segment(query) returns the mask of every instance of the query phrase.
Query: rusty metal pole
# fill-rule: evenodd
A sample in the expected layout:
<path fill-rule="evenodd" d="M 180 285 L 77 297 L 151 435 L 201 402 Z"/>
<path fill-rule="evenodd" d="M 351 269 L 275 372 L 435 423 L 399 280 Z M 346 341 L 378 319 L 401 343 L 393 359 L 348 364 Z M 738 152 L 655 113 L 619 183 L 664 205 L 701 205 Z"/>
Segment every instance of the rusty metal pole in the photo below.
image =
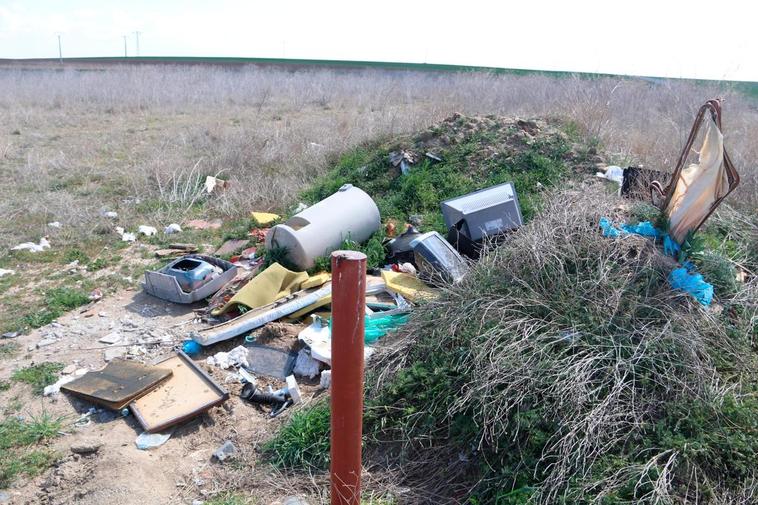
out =
<path fill-rule="evenodd" d="M 362 420 L 363 414 L 364 343 L 364 326 L 366 279 L 366 254 L 354 251 L 336 251 L 331 254 L 332 270 L 332 350 L 331 415 L 331 505 L 360 505 Z"/>

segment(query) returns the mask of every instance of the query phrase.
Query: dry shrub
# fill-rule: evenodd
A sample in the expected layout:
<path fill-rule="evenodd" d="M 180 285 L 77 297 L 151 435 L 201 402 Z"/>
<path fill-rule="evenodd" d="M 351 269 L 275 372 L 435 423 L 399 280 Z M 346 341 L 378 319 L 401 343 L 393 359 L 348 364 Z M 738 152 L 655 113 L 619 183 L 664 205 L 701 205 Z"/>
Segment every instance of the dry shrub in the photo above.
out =
<path fill-rule="evenodd" d="M 371 432 L 385 452 L 391 446 L 410 483 L 436 501 L 463 502 L 471 494 L 486 503 L 628 503 L 670 503 L 684 499 L 699 502 L 750 484 L 750 459 L 758 450 L 758 437 L 749 431 L 758 425 L 758 414 L 740 408 L 744 391 L 754 384 L 750 338 L 758 306 L 745 300 L 756 291 L 752 282 L 728 306 L 741 308 L 740 325 L 698 305 L 684 293 L 671 290 L 665 278 L 674 265 L 648 239 L 632 236 L 621 239 L 602 238 L 597 225 L 600 216 L 614 216 L 614 202 L 596 191 L 556 194 L 540 215 L 474 266 L 463 283 L 449 288 L 442 299 L 421 307 L 379 364 L 367 390 L 372 391 Z M 712 408 L 715 418 L 736 416 L 739 435 L 750 441 L 726 468 L 720 451 L 732 450 L 700 441 L 700 455 L 668 438 L 671 419 L 692 410 L 692 431 L 701 436 Z M 727 366 L 729 377 L 740 376 L 742 383 L 728 379 L 718 371 Z"/>
<path fill-rule="evenodd" d="M 368 70 L 338 71 L 322 69 L 292 71 L 257 67 L 114 66 L 90 69 L 0 68 L 0 173 L 9 181 L 0 188 L 0 214 L 7 223 L 18 213 L 26 216 L 19 224 L 0 231 L 0 245 L 10 245 L 18 240 L 37 239 L 47 221 L 67 217 L 64 224 L 76 227 L 84 236 L 91 227 L 86 220 L 104 207 L 115 208 L 132 224 L 190 217 L 185 208 L 194 198 L 197 176 L 221 174 L 237 182 L 222 198 L 207 200 L 201 209 L 215 215 L 240 216 L 252 209 L 281 211 L 294 202 L 298 192 L 327 170 L 330 156 L 377 137 L 417 131 L 457 112 L 465 114 L 560 118 L 579 134 L 596 137 L 617 164 L 641 163 L 651 169 L 672 170 L 695 113 L 704 100 L 723 95 L 725 139 L 744 184 L 730 199 L 748 208 L 756 205 L 758 146 L 753 140 L 758 114 L 754 101 L 726 83 L 699 83 L 677 80 L 646 81 L 632 78 L 596 78 L 500 75 L 485 73 L 451 73 Z M 61 200 L 56 192 L 67 192 L 71 198 Z"/>

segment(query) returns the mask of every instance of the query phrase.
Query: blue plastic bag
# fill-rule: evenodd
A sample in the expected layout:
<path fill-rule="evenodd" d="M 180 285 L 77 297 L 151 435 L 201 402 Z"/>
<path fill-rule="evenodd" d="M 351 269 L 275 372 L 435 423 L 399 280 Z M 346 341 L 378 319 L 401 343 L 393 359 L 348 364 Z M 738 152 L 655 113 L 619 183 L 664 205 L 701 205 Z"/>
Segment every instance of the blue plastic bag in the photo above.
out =
<path fill-rule="evenodd" d="M 685 262 L 683 267 L 674 270 L 668 275 L 668 280 L 673 288 L 684 291 L 691 295 L 700 303 L 705 306 L 709 306 L 712 302 L 714 289 L 713 286 L 705 281 L 701 274 L 694 271 L 694 267 L 690 262 Z"/>
<path fill-rule="evenodd" d="M 623 224 L 621 226 L 622 230 L 628 233 L 631 233 L 643 236 L 656 238 L 661 235 L 660 231 L 655 228 L 651 222 L 647 221 L 643 221 L 635 225 Z"/>
<path fill-rule="evenodd" d="M 600 217 L 599 225 L 602 230 L 603 236 L 613 238 L 617 238 L 627 233 L 614 227 L 609 219 L 605 217 Z"/>

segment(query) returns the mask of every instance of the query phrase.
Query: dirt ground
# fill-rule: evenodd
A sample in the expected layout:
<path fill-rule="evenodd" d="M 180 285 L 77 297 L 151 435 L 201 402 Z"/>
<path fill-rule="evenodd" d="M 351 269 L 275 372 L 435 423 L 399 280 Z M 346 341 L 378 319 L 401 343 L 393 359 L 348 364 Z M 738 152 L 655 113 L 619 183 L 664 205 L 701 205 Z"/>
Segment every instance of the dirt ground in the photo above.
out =
<path fill-rule="evenodd" d="M 211 347 L 193 359 L 231 394 L 228 401 L 203 415 L 178 426 L 167 443 L 154 450 L 138 450 L 134 440 L 143 431 L 134 416 L 124 417 L 102 409 L 90 416 L 90 422 L 76 423 L 93 405 L 62 393 L 50 397 L 34 396 L 29 385 L 12 382 L 11 389 L 0 394 L 0 403 L 5 410 L 11 405 L 21 406 L 16 415 L 33 416 L 45 413 L 65 418 L 63 432 L 49 444 L 61 457 L 56 465 L 34 478 L 21 477 L 7 490 L 12 504 L 188 504 L 196 500 L 205 500 L 230 487 L 230 483 L 255 473 L 270 472 L 267 465 L 257 468 L 257 449 L 262 442 L 268 440 L 294 409 L 274 419 L 269 419 L 265 411 L 238 398 L 242 385 L 231 373 L 205 363 L 205 357 L 240 344 L 241 338 Z M 15 369 L 49 360 L 95 371 L 105 366 L 104 349 L 109 346 L 97 340 L 110 332 L 118 331 L 136 341 L 162 341 L 157 345 L 128 346 L 130 358 L 148 362 L 171 355 L 190 329 L 200 327 L 191 307 L 164 302 L 135 289 L 127 289 L 65 315 L 52 324 L 13 339 L 23 347 L 16 358 L 0 361 L 0 380 L 8 380 Z M 263 479 L 251 493 L 255 503 L 272 503 L 296 492 L 283 490 Z M 220 464 L 211 455 L 225 440 L 231 440 L 238 449 L 238 458 Z M 95 439 L 102 447 L 93 455 L 72 454 L 71 445 Z M 307 380 L 300 381 L 305 405 L 324 392 L 317 387 L 317 379 L 309 384 Z M 275 331 L 279 338 L 297 340 L 295 331 Z M 274 380 L 270 383 L 275 387 L 285 385 Z"/>

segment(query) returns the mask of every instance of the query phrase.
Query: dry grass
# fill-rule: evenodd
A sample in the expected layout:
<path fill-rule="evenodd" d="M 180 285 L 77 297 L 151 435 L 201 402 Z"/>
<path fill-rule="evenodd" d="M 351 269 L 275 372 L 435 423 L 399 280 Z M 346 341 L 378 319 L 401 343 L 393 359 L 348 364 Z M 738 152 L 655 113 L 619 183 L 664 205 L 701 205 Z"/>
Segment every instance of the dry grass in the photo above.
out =
<path fill-rule="evenodd" d="M 743 285 L 735 296 L 722 298 L 724 313 L 704 309 L 668 285 L 665 277 L 675 264 L 646 239 L 632 236 L 615 240 L 602 238 L 596 226 L 601 216 L 613 216 L 619 203 L 597 192 L 584 190 L 556 195 L 539 216 L 472 267 L 463 284 L 451 287 L 443 298 L 418 309 L 375 371 L 367 389 L 372 394 L 374 435 L 386 446 L 399 448 L 393 463 L 407 472 L 407 479 L 432 501 L 456 503 L 473 493 L 484 503 L 551 503 L 638 503 L 718 503 L 713 495 L 755 494 L 755 472 L 740 466 L 740 454 L 758 449 L 752 430 L 758 419 L 753 410 L 755 316 L 755 279 Z M 723 425 L 708 426 L 714 415 L 741 433 L 717 442 L 707 441 L 708 432 Z M 512 489 L 523 491 L 530 501 L 508 501 L 505 495 Z M 737 440 L 750 440 L 742 449 L 727 445 Z M 663 436 L 674 419 L 673 437 Z"/>
<path fill-rule="evenodd" d="M 446 74 L 413 72 L 316 70 L 292 72 L 275 69 L 159 66 L 155 67 L 123 67 L 83 71 L 23 70 L 8 68 L 0 70 L 0 174 L 5 182 L 0 190 L 0 214 L 7 225 L 0 232 L 1 246 L 47 234 L 46 223 L 55 219 L 70 227 L 58 240 L 75 242 L 95 231 L 101 209 L 117 209 L 127 225 L 147 220 L 156 226 L 200 213 L 238 215 L 250 209 L 281 209 L 293 203 L 297 192 L 327 168 L 329 156 L 369 139 L 421 129 L 457 110 L 462 113 L 557 117 L 571 122 L 569 129 L 598 138 L 618 163 L 643 163 L 650 167 L 671 169 L 698 106 L 707 98 L 724 95 L 726 140 L 745 182 L 734 198 L 754 206 L 758 149 L 751 135 L 758 123 L 758 111 L 752 100 L 724 86 L 668 81 L 657 84 L 633 79 L 589 79 L 477 74 Z M 220 175 L 233 181 L 232 188 L 220 197 L 203 202 L 198 183 L 206 175 Z"/>

